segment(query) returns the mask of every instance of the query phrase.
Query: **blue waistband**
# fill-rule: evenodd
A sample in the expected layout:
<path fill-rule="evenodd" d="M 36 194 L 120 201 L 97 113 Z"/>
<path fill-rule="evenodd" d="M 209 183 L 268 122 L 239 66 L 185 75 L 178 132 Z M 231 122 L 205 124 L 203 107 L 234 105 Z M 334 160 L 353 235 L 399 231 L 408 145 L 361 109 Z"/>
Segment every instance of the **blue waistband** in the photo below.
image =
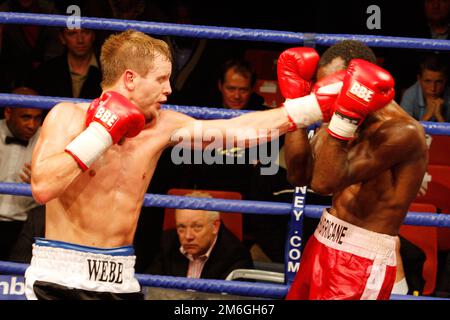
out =
<path fill-rule="evenodd" d="M 130 256 L 134 255 L 134 249 L 131 245 L 129 246 L 125 246 L 110 248 L 100 248 L 81 245 L 74 244 L 66 242 L 55 240 L 51 240 L 43 238 L 35 237 L 35 244 L 39 246 L 43 246 L 50 247 L 86 252 L 97 254 L 102 254 L 114 256 Z"/>

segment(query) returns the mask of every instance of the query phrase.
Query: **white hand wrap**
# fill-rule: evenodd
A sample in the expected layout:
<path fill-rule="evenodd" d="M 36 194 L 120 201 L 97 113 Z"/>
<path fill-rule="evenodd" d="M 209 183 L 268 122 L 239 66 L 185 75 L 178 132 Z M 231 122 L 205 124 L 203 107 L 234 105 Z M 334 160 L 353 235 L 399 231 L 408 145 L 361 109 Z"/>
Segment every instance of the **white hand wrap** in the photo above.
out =
<path fill-rule="evenodd" d="M 318 121 L 322 120 L 322 112 L 319 105 L 317 100 L 314 94 L 310 94 L 310 95 L 294 99 L 287 99 L 284 103 L 284 109 L 288 117 L 292 121 L 296 128 L 304 128 Z"/>
<path fill-rule="evenodd" d="M 335 112 L 332 117 L 328 127 L 328 132 L 333 136 L 339 139 L 344 140 L 349 140 L 353 138 L 358 127 L 360 119 L 356 119 L 347 117 L 339 113 Z"/>
<path fill-rule="evenodd" d="M 92 122 L 86 129 L 71 142 L 66 146 L 65 151 L 72 155 L 81 167 L 83 171 L 87 170 L 92 164 L 96 160 L 112 145 L 112 138 L 106 129 L 100 124 L 96 122 Z"/>

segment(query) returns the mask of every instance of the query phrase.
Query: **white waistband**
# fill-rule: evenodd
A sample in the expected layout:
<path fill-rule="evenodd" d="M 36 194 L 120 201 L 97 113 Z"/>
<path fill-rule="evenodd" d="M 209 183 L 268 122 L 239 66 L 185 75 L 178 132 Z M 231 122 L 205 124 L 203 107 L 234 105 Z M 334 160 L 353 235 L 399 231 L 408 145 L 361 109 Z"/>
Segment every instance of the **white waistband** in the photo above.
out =
<path fill-rule="evenodd" d="M 116 255 L 112 254 L 98 253 L 99 251 L 110 252 L 115 250 L 92 248 L 93 253 L 88 251 L 86 246 L 82 251 L 59 246 L 39 245 L 38 242 L 33 245 L 33 255 L 30 266 L 27 270 L 25 275 L 28 285 L 32 285 L 36 280 L 46 281 L 70 287 L 92 291 L 122 293 L 136 292 L 140 291 L 140 286 L 134 275 L 134 266 L 136 257 L 133 255 Z"/>
<path fill-rule="evenodd" d="M 323 212 L 314 234 L 317 240 L 329 247 L 347 252 L 373 260 L 383 258 L 388 265 L 396 265 L 395 255 L 396 237 L 367 230 L 344 221 L 332 215 L 325 209 Z"/>

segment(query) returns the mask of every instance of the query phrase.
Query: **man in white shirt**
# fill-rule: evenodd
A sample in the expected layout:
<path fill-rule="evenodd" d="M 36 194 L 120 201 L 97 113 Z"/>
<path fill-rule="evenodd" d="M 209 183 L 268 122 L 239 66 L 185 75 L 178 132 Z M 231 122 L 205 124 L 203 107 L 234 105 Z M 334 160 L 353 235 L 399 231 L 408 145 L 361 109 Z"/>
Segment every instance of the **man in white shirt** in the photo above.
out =
<path fill-rule="evenodd" d="M 33 149 L 38 137 L 43 116 L 43 111 L 40 109 L 24 108 L 16 108 L 6 107 L 4 110 L 5 119 L 0 120 L 0 182 L 30 183 L 31 169 L 31 158 Z M 27 212 L 38 205 L 31 197 L 28 197 L 0 194 L 0 260 L 7 260 L 11 249 L 14 244 L 27 217 Z M 36 95 L 34 91 L 25 87 L 21 87 L 14 90 L 13 93 L 18 94 L 25 94 Z"/>

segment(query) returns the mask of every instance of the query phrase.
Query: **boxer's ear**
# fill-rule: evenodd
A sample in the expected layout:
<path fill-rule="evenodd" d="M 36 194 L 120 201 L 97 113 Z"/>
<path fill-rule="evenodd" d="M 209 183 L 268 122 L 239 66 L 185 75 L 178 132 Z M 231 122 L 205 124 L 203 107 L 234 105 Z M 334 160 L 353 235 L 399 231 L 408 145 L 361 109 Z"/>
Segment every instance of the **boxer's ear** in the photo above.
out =
<path fill-rule="evenodd" d="M 123 75 L 123 83 L 126 90 L 132 91 L 135 89 L 135 85 L 134 80 L 136 77 L 136 73 L 133 71 L 129 69 L 126 69 Z"/>

